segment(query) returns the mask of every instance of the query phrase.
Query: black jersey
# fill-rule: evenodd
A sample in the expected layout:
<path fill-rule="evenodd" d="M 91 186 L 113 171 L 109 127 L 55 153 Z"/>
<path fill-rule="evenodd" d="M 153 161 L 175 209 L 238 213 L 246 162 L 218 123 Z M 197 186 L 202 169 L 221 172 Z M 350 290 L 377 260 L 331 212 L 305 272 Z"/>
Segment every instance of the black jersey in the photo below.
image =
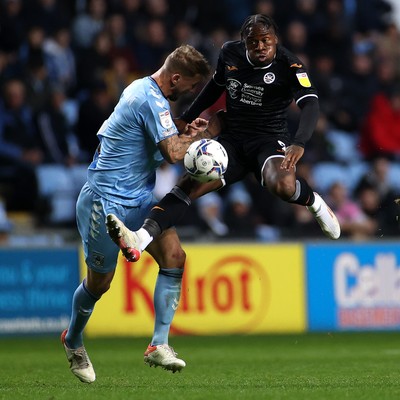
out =
<path fill-rule="evenodd" d="M 248 58 L 245 45 L 242 41 L 231 41 L 224 44 L 220 53 L 217 68 L 213 77 L 214 81 L 217 85 L 225 86 L 226 92 L 227 121 L 229 134 L 288 136 L 287 121 L 287 110 L 293 99 L 299 104 L 302 100 L 310 96 L 317 97 L 317 92 L 310 80 L 303 64 L 295 55 L 285 48 L 278 44 L 275 58 L 269 66 L 259 67 L 254 65 Z"/>

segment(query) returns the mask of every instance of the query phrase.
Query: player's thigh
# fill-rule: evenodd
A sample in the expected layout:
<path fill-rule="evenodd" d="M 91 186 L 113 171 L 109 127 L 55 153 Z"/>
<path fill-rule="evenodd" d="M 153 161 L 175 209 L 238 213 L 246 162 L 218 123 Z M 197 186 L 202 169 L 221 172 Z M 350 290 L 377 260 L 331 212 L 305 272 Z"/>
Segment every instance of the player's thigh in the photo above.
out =
<path fill-rule="evenodd" d="M 78 198 L 76 208 L 77 225 L 82 241 L 85 260 L 88 268 L 100 273 L 107 273 L 114 270 L 116 266 L 119 250 L 118 246 L 115 245 L 109 237 L 105 223 L 107 213 L 119 213 L 118 206 L 114 203 L 106 202 L 99 196 L 92 191 L 86 184 L 82 189 Z"/>
<path fill-rule="evenodd" d="M 228 166 L 226 171 L 224 175 L 224 184 L 229 185 L 241 180 L 247 175 L 249 171 L 248 164 L 245 158 L 245 154 L 243 150 L 241 142 L 230 136 L 226 135 L 218 138 L 218 140 L 224 147 L 228 155 Z"/>
<path fill-rule="evenodd" d="M 176 231 L 175 228 L 170 228 L 166 230 L 152 242 L 146 249 L 149 254 L 151 254 L 161 268 L 183 268 L 185 263 L 186 255 L 181 245 L 180 240 Z"/>

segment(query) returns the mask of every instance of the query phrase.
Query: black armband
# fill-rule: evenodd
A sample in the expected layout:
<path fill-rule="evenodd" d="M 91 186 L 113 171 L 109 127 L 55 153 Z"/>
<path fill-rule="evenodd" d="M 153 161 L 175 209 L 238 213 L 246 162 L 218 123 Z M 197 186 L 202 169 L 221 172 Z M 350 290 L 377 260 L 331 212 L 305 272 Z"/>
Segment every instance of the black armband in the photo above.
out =
<path fill-rule="evenodd" d="M 191 203 L 189 197 L 178 187 L 176 186 L 161 199 L 157 205 L 152 208 L 145 222 L 147 225 L 146 230 L 154 237 L 158 236 L 163 231 L 173 226 L 181 220 L 185 214 Z"/>
<path fill-rule="evenodd" d="M 301 101 L 299 104 L 301 111 L 299 125 L 298 129 L 292 142 L 292 144 L 304 147 L 307 142 L 311 137 L 317 124 L 319 116 L 319 105 L 318 98 L 313 96 L 309 96 Z"/>

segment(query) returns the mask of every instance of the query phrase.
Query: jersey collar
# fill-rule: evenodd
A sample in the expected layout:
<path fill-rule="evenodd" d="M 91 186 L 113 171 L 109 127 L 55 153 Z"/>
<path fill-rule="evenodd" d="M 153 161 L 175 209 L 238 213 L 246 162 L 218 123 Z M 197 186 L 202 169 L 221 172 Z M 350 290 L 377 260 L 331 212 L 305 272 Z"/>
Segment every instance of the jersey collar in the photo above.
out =
<path fill-rule="evenodd" d="M 273 61 L 269 64 L 265 66 L 259 67 L 260 66 L 255 66 L 255 65 L 250 59 L 248 55 L 248 51 L 246 49 L 246 58 L 249 63 L 255 68 L 253 69 L 265 69 L 269 68 L 272 64 L 276 57 L 276 53 L 275 53 Z"/>

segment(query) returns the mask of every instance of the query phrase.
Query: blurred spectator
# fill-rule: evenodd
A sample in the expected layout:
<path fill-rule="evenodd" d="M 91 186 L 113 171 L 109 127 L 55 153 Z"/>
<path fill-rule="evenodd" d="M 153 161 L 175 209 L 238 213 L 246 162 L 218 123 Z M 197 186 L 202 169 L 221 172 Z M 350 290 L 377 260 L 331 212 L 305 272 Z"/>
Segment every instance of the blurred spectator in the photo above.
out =
<path fill-rule="evenodd" d="M 39 216 L 38 221 L 42 224 L 65 224 L 70 225 L 75 223 L 75 204 L 81 185 L 85 181 L 87 166 L 76 166 L 78 153 L 74 152 L 71 144 L 74 140 L 70 125 L 64 111 L 66 99 L 65 94 L 61 88 L 55 88 L 52 93 L 50 102 L 36 117 L 36 123 L 39 134 L 44 155 L 43 161 L 36 169 L 38 184 L 38 191 L 39 205 L 36 212 Z"/>
<path fill-rule="evenodd" d="M 276 21 L 281 18 L 279 17 L 281 16 L 276 17 L 276 5 L 274 1 L 275 0 L 256 0 L 254 3 L 254 10 L 253 10 L 255 14 L 262 14 L 271 16 Z"/>
<path fill-rule="evenodd" d="M 112 45 L 110 35 L 105 31 L 101 31 L 96 36 L 92 45 L 79 56 L 77 63 L 78 94 L 81 99 L 86 99 L 88 96 L 90 88 L 98 81 L 103 79 L 107 69 L 111 68 L 112 63 L 111 50 Z"/>
<path fill-rule="evenodd" d="M 127 32 L 126 21 L 122 14 L 115 13 L 107 18 L 106 25 L 106 29 L 110 36 L 111 42 L 110 56 L 113 58 L 118 57 L 124 57 L 128 64 L 129 71 L 138 70 L 138 61 L 136 60 L 136 56 L 133 51 L 133 46 L 132 41 L 128 39 Z"/>
<path fill-rule="evenodd" d="M 89 48 L 92 44 L 97 34 L 104 29 L 107 12 L 107 5 L 106 0 L 87 0 L 86 13 L 78 14 L 73 21 L 72 32 L 73 43 L 80 52 Z"/>
<path fill-rule="evenodd" d="M 42 57 L 38 56 L 31 56 L 26 66 L 26 72 L 24 81 L 26 89 L 26 96 L 27 102 L 31 108 L 33 113 L 36 113 L 40 111 L 49 103 L 51 95 L 52 83 L 48 75 L 46 66 Z"/>
<path fill-rule="evenodd" d="M 121 0 L 121 6 L 119 10 L 123 15 L 126 22 L 127 36 L 129 40 L 133 44 L 136 39 L 138 35 L 138 31 L 140 24 L 144 21 L 145 14 L 142 8 L 142 0 Z"/>
<path fill-rule="evenodd" d="M 35 120 L 43 151 L 43 163 L 70 165 L 73 165 L 76 161 L 74 155 L 71 153 L 69 145 L 69 138 L 72 133 L 66 117 L 63 110 L 63 104 L 67 98 L 62 88 L 54 88 L 51 93 L 51 97 L 45 107 L 36 115 Z"/>
<path fill-rule="evenodd" d="M 35 60 L 37 63 L 40 59 L 44 63 L 44 52 L 43 48 L 45 39 L 45 32 L 43 28 L 37 25 L 33 25 L 28 29 L 26 36 L 20 45 L 18 57 L 23 64 L 28 64 L 31 60 Z"/>
<path fill-rule="evenodd" d="M 322 15 L 318 6 L 318 0 L 293 0 L 293 5 L 288 11 L 288 16 L 289 20 L 295 19 L 303 24 L 307 29 L 307 33 L 310 38 L 316 35 L 318 35 L 324 26 L 324 22 Z"/>
<path fill-rule="evenodd" d="M 361 141 L 360 145 L 363 153 L 367 158 L 371 158 L 381 155 L 390 157 L 400 159 L 400 83 L 392 87 L 388 94 L 381 92 L 372 97 L 370 108 L 365 116 L 365 120 L 361 132 Z"/>
<path fill-rule="evenodd" d="M 74 92 L 76 83 L 76 64 L 75 55 L 71 47 L 71 42 L 70 31 L 65 28 L 61 28 L 55 31 L 53 36 L 45 40 L 43 48 L 44 50 L 45 60 L 49 76 L 53 84 L 57 86 L 62 87 L 65 92 L 71 94 Z"/>
<path fill-rule="evenodd" d="M 371 97 L 375 94 L 378 86 L 377 80 L 375 72 L 373 59 L 371 53 L 366 52 L 362 49 L 356 49 L 353 55 L 351 68 L 349 72 L 344 78 L 343 85 L 343 89 L 340 95 L 340 102 L 335 114 L 332 117 L 333 122 L 337 128 L 349 132 L 355 133 L 360 129 L 364 116 L 368 109 Z"/>
<path fill-rule="evenodd" d="M 355 18 L 355 30 L 360 32 L 373 31 L 379 31 L 385 28 L 391 8 L 390 4 L 385 0 L 370 0 L 372 1 L 357 0 L 357 8 Z"/>
<path fill-rule="evenodd" d="M 397 1 L 399 0 L 386 0 L 386 1 L 391 7 L 391 15 L 389 18 L 392 23 L 394 23 L 400 30 L 400 3 Z"/>
<path fill-rule="evenodd" d="M 296 19 L 290 21 L 284 33 L 283 38 L 283 42 L 284 46 L 294 53 L 296 54 L 301 53 L 308 53 L 308 33 L 306 25 L 300 20 Z"/>
<path fill-rule="evenodd" d="M 352 39 L 353 15 L 349 14 L 345 7 L 345 1 L 341 0 L 328 0 L 321 3 L 323 19 L 322 26 L 319 32 L 312 36 L 312 45 L 310 46 L 311 56 L 315 56 L 323 52 L 328 52 L 334 61 L 335 69 L 335 73 L 345 74 L 349 67 L 351 61 L 352 47 Z"/>
<path fill-rule="evenodd" d="M 22 12 L 23 10 L 23 4 L 22 0 L 3 0 L 0 5 L 0 50 L 1 50 L 8 54 L 17 52 L 24 38 L 25 30 L 25 25 Z"/>
<path fill-rule="evenodd" d="M 149 74 L 153 70 L 155 65 L 159 65 L 165 58 L 172 44 L 169 39 L 167 28 L 163 20 L 157 19 L 151 19 L 144 28 L 144 38 L 135 45 L 135 53 L 139 55 L 138 60 L 139 67 L 143 74 Z"/>
<path fill-rule="evenodd" d="M 226 207 L 224 214 L 224 220 L 229 230 L 229 237 L 256 239 L 257 237 L 257 227 L 258 223 L 256 215 L 253 212 L 251 197 L 242 183 L 240 182 L 231 186 L 230 186 L 228 194 L 225 201 Z"/>
<path fill-rule="evenodd" d="M 400 235 L 400 228 L 398 218 L 399 211 L 398 206 L 394 201 L 394 197 L 389 201 L 385 200 L 382 202 L 379 192 L 375 187 L 367 186 L 363 186 L 358 192 L 357 199 L 363 212 L 370 218 L 377 221 L 376 237 L 388 237 Z"/>
<path fill-rule="evenodd" d="M 81 153 L 81 162 L 90 162 L 96 149 L 98 146 L 99 142 L 96 134 L 103 123 L 110 115 L 114 106 L 107 91 L 107 87 L 104 81 L 98 81 L 91 87 L 89 98 L 81 103 L 79 110 L 76 132 Z"/>
<path fill-rule="evenodd" d="M 361 240 L 374 237 L 378 226 L 377 220 L 366 215 L 363 211 L 358 203 L 352 200 L 345 186 L 341 183 L 334 183 L 329 190 L 329 194 L 328 203 L 336 215 L 339 221 L 343 238 L 349 238 L 357 240 Z"/>
<path fill-rule="evenodd" d="M 343 77 L 336 72 L 336 67 L 335 60 L 328 50 L 318 52 L 315 56 L 310 64 L 310 75 L 313 83 L 318 89 L 320 110 L 330 119 L 334 116 L 340 102 L 341 101 L 340 94 L 343 89 Z"/>
<path fill-rule="evenodd" d="M 358 196 L 358 192 L 364 188 L 374 187 L 378 192 L 379 196 L 382 202 L 386 198 L 395 198 L 394 190 L 390 181 L 389 172 L 390 164 L 389 160 L 385 157 L 377 157 L 372 161 L 370 169 L 363 175 L 357 183 L 354 190 L 356 196 Z"/>
<path fill-rule="evenodd" d="M 121 56 L 114 56 L 112 63 L 111 68 L 104 72 L 104 80 L 107 87 L 107 91 L 110 97 L 110 101 L 115 104 L 116 104 L 119 98 L 123 91 L 134 79 L 138 78 L 137 73 L 131 72 L 130 66 L 128 61 L 125 57 Z"/>
<path fill-rule="evenodd" d="M 395 70 L 395 74 L 398 79 L 400 76 L 400 27 L 392 23 L 389 23 L 386 28 L 386 29 L 376 35 L 375 36 L 375 56 L 377 59 L 379 65 L 381 60 L 393 64 Z"/>
<path fill-rule="evenodd" d="M 175 21 L 178 20 L 187 22 L 191 26 L 206 36 L 213 30 L 221 26 L 228 30 L 227 25 L 226 18 L 235 13 L 235 10 L 226 6 L 225 1 L 203 0 L 188 0 L 184 2 L 180 0 L 169 0 L 170 10 L 170 14 L 174 16 Z M 247 7 L 245 3 L 243 7 Z M 226 12 L 227 8 L 230 12 Z"/>
<path fill-rule="evenodd" d="M 0 176 L 1 182 L 9 186 L 10 191 L 7 195 L 6 201 L 7 209 L 20 210 L 28 210 L 33 211 L 36 205 L 37 195 L 37 186 L 35 172 L 35 167 L 41 163 L 43 159 L 43 154 L 40 148 L 39 139 L 34 124 L 32 112 L 26 101 L 25 88 L 22 81 L 15 79 L 5 83 L 3 91 L 3 101 L 0 105 L 0 161 L 1 169 Z"/>
<path fill-rule="evenodd" d="M 252 14 L 252 1 L 234 0 L 223 0 L 219 2 L 225 10 L 234 10 L 234 12 L 229 12 L 225 13 L 225 18 L 224 25 L 229 33 L 238 32 L 241 27 L 243 22 L 248 15 Z M 217 27 L 210 27 L 210 31 L 207 31 L 208 33 Z"/>
<path fill-rule="evenodd" d="M 203 36 L 196 30 L 185 21 L 178 21 L 175 25 L 173 29 L 173 36 L 175 44 L 174 45 L 175 47 L 179 46 L 183 44 L 189 44 L 201 51 L 203 44 Z"/>
<path fill-rule="evenodd" d="M 224 217 L 223 202 L 221 196 L 216 192 L 210 192 L 199 198 L 196 201 L 197 206 L 199 215 L 204 224 L 211 233 L 217 237 L 223 237 L 228 234 L 229 230 L 226 224 L 223 219 Z"/>
<path fill-rule="evenodd" d="M 51 36 L 55 34 L 59 29 L 69 27 L 71 20 L 71 16 L 69 13 L 69 8 L 66 0 L 30 0 L 24 2 L 26 6 L 26 15 L 30 26 L 41 26 L 45 31 L 46 35 Z"/>

